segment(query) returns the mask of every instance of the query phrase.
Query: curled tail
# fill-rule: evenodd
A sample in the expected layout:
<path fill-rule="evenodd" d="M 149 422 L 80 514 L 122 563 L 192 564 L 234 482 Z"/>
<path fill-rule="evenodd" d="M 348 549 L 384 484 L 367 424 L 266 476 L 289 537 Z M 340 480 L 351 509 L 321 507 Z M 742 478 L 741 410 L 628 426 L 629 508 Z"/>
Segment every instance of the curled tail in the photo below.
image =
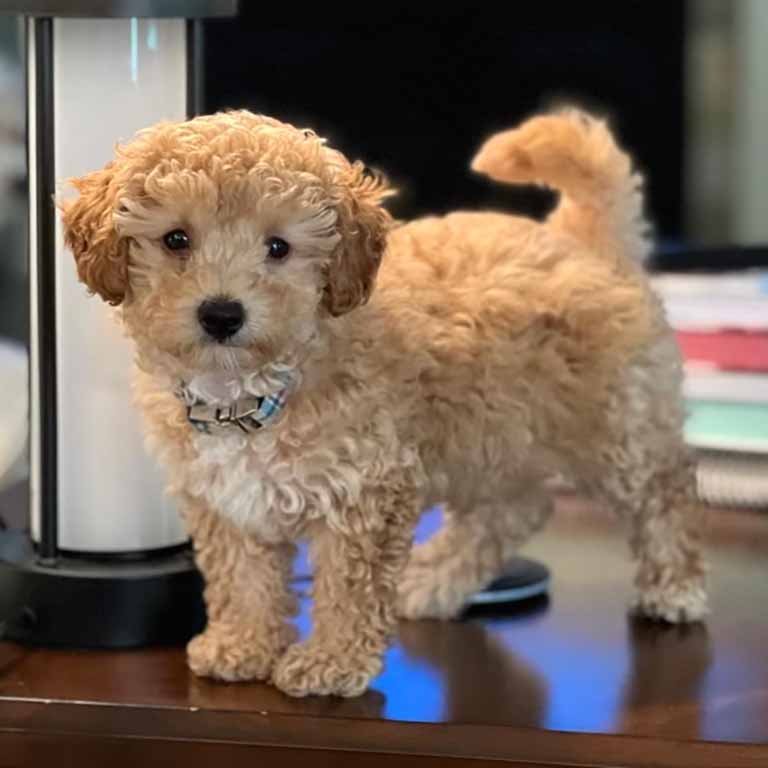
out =
<path fill-rule="evenodd" d="M 572 235 L 599 252 L 619 256 L 620 252 L 637 262 L 644 262 L 649 252 L 649 226 L 643 214 L 643 179 L 632 167 L 630 159 L 617 145 L 606 123 L 575 108 L 534 117 L 515 129 L 496 134 L 486 141 L 472 162 L 472 169 L 499 181 L 511 183 L 535 183 L 553 188 L 561 193 L 559 205 L 550 215 L 548 223 Z"/>

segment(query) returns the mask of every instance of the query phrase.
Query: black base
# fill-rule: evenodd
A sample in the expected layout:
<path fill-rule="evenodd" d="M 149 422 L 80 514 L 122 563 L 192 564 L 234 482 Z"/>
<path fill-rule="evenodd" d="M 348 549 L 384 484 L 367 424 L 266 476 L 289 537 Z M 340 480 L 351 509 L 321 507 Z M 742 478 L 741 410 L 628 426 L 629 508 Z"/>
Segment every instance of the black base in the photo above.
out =
<path fill-rule="evenodd" d="M 510 604 L 538 598 L 547 595 L 550 585 L 550 570 L 540 562 L 521 557 L 515 557 L 507 566 L 503 575 L 495 580 L 488 586 L 471 597 L 468 602 L 469 606 Z"/>
<path fill-rule="evenodd" d="M 137 561 L 102 563 L 70 556 L 62 556 L 50 567 L 41 565 L 29 539 L 22 531 L 0 531 L 0 616 L 6 638 L 30 644 L 84 648 L 126 648 L 153 645 L 181 645 L 204 628 L 206 619 L 202 595 L 202 579 L 188 551 Z"/>
<path fill-rule="evenodd" d="M 548 567 L 540 562 L 521 557 L 517 557 L 508 563 L 503 575 L 468 599 L 467 608 L 482 606 L 492 608 L 496 606 L 507 606 L 548 597 L 551 575 Z M 294 583 L 309 584 L 314 579 L 309 572 L 300 571 L 294 578 Z M 310 594 L 305 590 L 304 595 Z"/>

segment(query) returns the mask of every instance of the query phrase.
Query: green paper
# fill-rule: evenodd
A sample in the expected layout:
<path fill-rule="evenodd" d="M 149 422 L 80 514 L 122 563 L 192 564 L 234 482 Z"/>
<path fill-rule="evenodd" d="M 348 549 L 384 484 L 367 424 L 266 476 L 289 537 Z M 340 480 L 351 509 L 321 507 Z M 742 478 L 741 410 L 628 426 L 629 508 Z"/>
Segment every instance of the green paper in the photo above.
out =
<path fill-rule="evenodd" d="M 686 439 L 689 444 L 699 447 L 730 450 L 753 451 L 768 453 L 768 405 L 756 403 L 737 403 L 713 401 L 686 400 L 687 417 L 685 429 Z"/>

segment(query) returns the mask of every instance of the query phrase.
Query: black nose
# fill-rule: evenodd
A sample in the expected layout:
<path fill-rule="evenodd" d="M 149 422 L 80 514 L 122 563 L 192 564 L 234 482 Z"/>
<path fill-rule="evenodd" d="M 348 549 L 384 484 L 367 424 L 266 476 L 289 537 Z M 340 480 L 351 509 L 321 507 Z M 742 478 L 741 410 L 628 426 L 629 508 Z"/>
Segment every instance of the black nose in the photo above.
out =
<path fill-rule="evenodd" d="M 240 302 L 226 299 L 205 300 L 198 308 L 198 320 L 203 329 L 212 337 L 218 341 L 223 341 L 235 334 L 243 325 L 245 318 L 244 308 Z"/>

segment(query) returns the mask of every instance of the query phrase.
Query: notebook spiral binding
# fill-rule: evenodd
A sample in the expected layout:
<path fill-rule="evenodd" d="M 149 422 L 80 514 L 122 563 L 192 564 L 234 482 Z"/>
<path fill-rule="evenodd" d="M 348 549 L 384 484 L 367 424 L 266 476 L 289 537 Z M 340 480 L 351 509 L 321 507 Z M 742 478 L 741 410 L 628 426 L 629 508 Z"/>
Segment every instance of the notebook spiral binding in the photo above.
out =
<path fill-rule="evenodd" d="M 753 454 L 706 450 L 700 450 L 698 454 L 697 479 L 698 493 L 700 500 L 709 505 L 716 506 L 736 507 L 768 510 L 768 455 Z"/>
<path fill-rule="evenodd" d="M 697 469 L 696 474 L 698 499 L 703 503 L 715 507 L 743 508 L 768 511 L 768 454 L 752 454 L 728 451 L 697 449 Z M 551 479 L 547 485 L 553 493 L 578 493 L 578 486 L 565 476 L 559 475 Z"/>

